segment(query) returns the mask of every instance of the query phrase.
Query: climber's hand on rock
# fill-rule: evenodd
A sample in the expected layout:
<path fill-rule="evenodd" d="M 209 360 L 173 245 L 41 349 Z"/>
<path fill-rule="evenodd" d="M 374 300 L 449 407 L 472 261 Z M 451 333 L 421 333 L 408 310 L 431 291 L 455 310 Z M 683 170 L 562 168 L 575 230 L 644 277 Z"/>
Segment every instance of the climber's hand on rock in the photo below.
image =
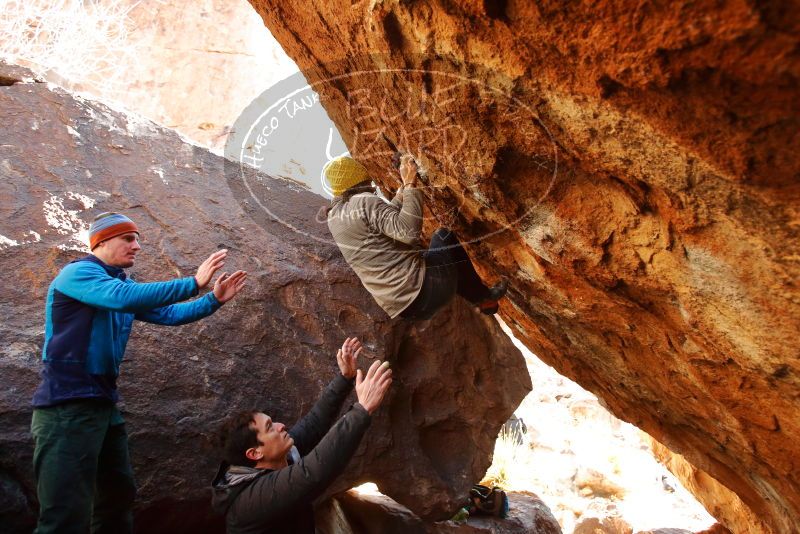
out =
<path fill-rule="evenodd" d="M 411 154 L 406 154 L 401 157 L 399 170 L 404 186 L 415 188 L 418 174 L 418 167 L 416 162 Z"/>
<path fill-rule="evenodd" d="M 198 289 L 202 289 L 207 286 L 216 271 L 220 269 L 224 264 L 227 254 L 227 249 L 222 249 L 210 255 L 199 267 L 195 276 Z"/>
<path fill-rule="evenodd" d="M 342 375 L 349 380 L 356 376 L 357 364 L 357 359 L 363 348 L 361 342 L 356 338 L 347 338 L 337 353 L 337 362 Z"/>
<path fill-rule="evenodd" d="M 359 369 L 356 376 L 356 386 L 355 386 L 358 402 L 371 414 L 379 407 L 392 381 L 392 372 L 389 366 L 388 362 L 381 362 L 376 360 L 370 367 L 365 376 L 363 372 Z"/>

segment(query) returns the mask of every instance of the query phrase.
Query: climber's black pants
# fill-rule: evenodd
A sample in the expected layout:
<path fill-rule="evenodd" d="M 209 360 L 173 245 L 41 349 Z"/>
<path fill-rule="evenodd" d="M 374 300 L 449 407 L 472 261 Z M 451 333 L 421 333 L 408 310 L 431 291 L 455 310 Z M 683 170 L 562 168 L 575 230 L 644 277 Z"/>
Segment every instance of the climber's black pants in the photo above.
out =
<path fill-rule="evenodd" d="M 457 294 L 475 305 L 489 298 L 489 289 L 484 285 L 455 235 L 449 230 L 441 228 L 433 234 L 428 251 L 423 254 L 426 270 L 421 290 L 413 302 L 401 313 L 401 317 L 414 320 L 428 320 Z"/>

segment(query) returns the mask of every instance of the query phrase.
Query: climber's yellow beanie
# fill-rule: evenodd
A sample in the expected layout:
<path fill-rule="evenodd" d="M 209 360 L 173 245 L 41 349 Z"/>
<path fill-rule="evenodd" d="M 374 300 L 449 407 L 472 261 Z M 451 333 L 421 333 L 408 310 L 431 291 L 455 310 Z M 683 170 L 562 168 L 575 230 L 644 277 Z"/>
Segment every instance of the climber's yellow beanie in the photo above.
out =
<path fill-rule="evenodd" d="M 366 168 L 360 163 L 351 157 L 347 156 L 339 156 L 328 162 L 325 166 L 323 170 L 326 182 L 334 196 L 341 196 L 348 189 L 360 183 L 370 179 Z"/>

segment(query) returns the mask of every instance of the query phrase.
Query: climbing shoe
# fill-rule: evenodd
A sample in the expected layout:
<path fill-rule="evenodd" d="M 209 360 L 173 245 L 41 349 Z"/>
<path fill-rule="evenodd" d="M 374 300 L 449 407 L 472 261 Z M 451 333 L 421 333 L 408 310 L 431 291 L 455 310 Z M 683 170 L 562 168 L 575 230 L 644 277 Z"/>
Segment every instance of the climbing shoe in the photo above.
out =
<path fill-rule="evenodd" d="M 506 294 L 508 287 L 508 281 L 504 279 L 497 284 L 493 286 L 489 289 L 489 295 L 487 299 L 478 304 L 478 307 L 482 314 L 491 315 L 496 314 L 499 308 L 498 301 Z"/>

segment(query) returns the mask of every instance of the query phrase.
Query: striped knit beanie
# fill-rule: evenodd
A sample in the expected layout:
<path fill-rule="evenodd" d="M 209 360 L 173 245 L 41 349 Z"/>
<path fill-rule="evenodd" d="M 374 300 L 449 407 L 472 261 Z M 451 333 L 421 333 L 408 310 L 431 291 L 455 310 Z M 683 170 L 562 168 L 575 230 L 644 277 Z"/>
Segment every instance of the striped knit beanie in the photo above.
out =
<path fill-rule="evenodd" d="M 323 170 L 324 176 L 331 193 L 335 196 L 341 196 L 348 189 L 358 184 L 370 179 L 366 168 L 356 160 L 348 156 L 340 156 L 333 159 L 326 164 Z"/>
<path fill-rule="evenodd" d="M 129 232 L 135 232 L 139 235 L 139 231 L 135 223 L 126 216 L 116 213 L 104 213 L 97 216 L 91 225 L 89 231 L 90 249 L 92 250 L 103 241 L 110 239 Z"/>

